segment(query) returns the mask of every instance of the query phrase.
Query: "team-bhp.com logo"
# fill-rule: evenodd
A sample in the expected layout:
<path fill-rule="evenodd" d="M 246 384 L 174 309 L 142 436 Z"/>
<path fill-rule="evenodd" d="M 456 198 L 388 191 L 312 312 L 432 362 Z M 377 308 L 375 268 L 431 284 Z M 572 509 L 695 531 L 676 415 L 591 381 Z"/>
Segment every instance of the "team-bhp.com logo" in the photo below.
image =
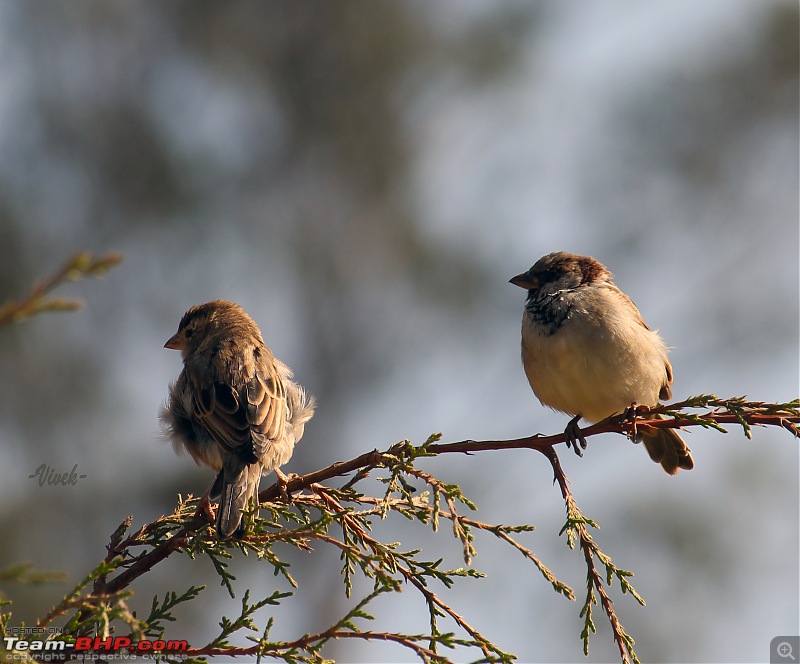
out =
<path fill-rule="evenodd" d="M 144 655 L 152 653 L 181 653 L 190 649 L 186 640 L 148 640 L 134 641 L 128 637 L 108 637 L 104 639 L 97 637 L 77 637 L 74 643 L 56 639 L 44 641 L 34 640 L 28 640 L 12 636 L 3 636 L 6 652 L 25 653 L 49 653 L 53 655 L 67 651 L 76 652 L 118 653 L 132 655 Z"/>

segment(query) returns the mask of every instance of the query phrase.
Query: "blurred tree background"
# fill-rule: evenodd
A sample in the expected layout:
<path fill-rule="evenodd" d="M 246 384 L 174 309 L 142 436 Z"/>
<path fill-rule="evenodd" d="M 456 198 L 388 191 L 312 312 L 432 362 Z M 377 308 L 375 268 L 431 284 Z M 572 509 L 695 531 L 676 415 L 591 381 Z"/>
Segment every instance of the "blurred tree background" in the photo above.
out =
<path fill-rule="evenodd" d="M 798 5 L 792 1 L 715 0 L 561 2 L 322 0 L 124 2 L 113 0 L 6 0 L 0 8 L 0 194 L 0 299 L 19 295 L 74 250 L 121 251 L 126 261 L 103 282 L 85 282 L 64 290 L 88 301 L 81 314 L 49 314 L 1 331 L 0 566 L 27 560 L 40 569 L 63 569 L 74 583 L 104 554 L 109 533 L 130 513 L 136 526 L 172 510 L 176 494 L 204 492 L 212 478 L 159 439 L 157 413 L 181 362 L 162 347 L 188 306 L 221 297 L 241 303 L 261 326 L 267 343 L 319 400 L 318 411 L 286 472 L 305 472 L 408 437 L 418 444 L 436 430 L 447 440 L 512 437 L 563 430 L 566 418 L 541 408 L 525 382 L 518 355 L 523 293 L 505 282 L 547 252 L 561 249 L 592 255 L 605 263 L 672 347 L 676 399 L 704 392 L 786 402 L 798 391 Z M 798 632 L 798 449 L 783 432 L 756 430 L 754 442 L 696 431 L 688 436 L 697 469 L 670 479 L 619 437 L 593 440 L 585 459 L 564 458 L 578 502 L 603 528 L 596 538 L 620 566 L 634 570 L 646 609 L 624 599 L 615 604 L 644 661 L 763 661 L 773 636 Z M 453 590 L 452 603 L 490 638 L 525 661 L 581 661 L 578 610 L 489 544 L 474 563 L 490 577 Z M 581 586 L 581 561 L 557 537 L 564 511 L 544 456 L 517 452 L 431 463 L 442 479 L 459 482 L 487 520 L 537 524 L 534 549 L 567 584 Z M 305 583 L 293 615 L 281 615 L 274 634 L 313 631 L 344 603 L 337 559 L 292 559 Z M 170 560 L 134 587 L 142 607 L 156 593 L 209 581 L 209 565 Z M 198 645 L 234 600 L 212 587 L 172 635 Z M 70 585 L 0 589 L 14 600 L 16 619 L 31 620 L 51 607 Z M 336 643 L 328 654 L 345 661 L 398 661 L 409 656 L 387 645 Z M 28 477 L 40 463 L 88 475 L 74 487 L 40 487 Z M 255 597 L 269 594 L 279 583 L 248 559 L 236 571 Z M 601 624 L 589 662 L 616 659 L 607 625 Z M 423 607 L 412 598 L 388 617 L 400 625 L 426 620 Z"/>

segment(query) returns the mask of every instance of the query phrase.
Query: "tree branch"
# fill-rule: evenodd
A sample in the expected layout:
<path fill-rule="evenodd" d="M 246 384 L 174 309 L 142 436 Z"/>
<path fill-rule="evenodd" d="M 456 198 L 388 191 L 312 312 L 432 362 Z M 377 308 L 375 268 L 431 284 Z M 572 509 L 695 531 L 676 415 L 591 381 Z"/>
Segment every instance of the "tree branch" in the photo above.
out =
<path fill-rule="evenodd" d="M 676 404 L 662 406 L 656 409 L 639 409 L 629 416 L 615 416 L 582 429 L 582 433 L 586 438 L 603 433 L 616 433 L 631 435 L 640 427 L 665 428 L 682 428 L 728 424 L 767 426 L 777 426 L 789 430 L 796 436 L 800 435 L 797 425 L 800 421 L 800 399 L 784 404 L 766 404 L 762 402 L 746 402 L 742 399 L 723 400 L 713 396 L 700 396 Z M 467 440 L 451 443 L 432 443 L 416 448 L 405 442 L 395 444 L 383 452 L 373 450 L 346 462 L 336 462 L 325 468 L 307 474 L 292 476 L 286 485 L 276 483 L 259 494 L 259 501 L 263 503 L 279 499 L 285 491 L 291 494 L 311 487 L 316 484 L 360 470 L 367 470 L 385 465 L 387 460 L 414 449 L 421 449 L 420 456 L 431 456 L 449 453 L 471 454 L 483 451 L 511 449 L 532 449 L 542 452 L 568 440 L 564 433 L 548 436 L 536 435 L 510 440 Z M 102 584 L 96 589 L 101 593 L 111 593 L 119 591 L 183 546 L 186 537 L 208 524 L 208 518 L 198 509 L 194 516 L 172 536 L 135 561 L 123 572 L 106 584 Z M 636 419 L 636 415 L 642 410 L 657 414 L 677 408 L 705 408 L 710 406 L 718 409 L 696 416 L 659 419 Z M 136 538 L 128 538 L 124 546 L 136 545 Z"/>
<path fill-rule="evenodd" d="M 613 603 L 606 591 L 602 578 L 595 564 L 596 556 L 606 565 L 610 585 L 611 573 L 618 571 L 607 556 L 603 554 L 589 533 L 586 524 L 595 524 L 582 516 L 569 486 L 569 482 L 564 472 L 554 448 L 548 447 L 541 451 L 551 463 L 555 480 L 559 486 L 567 508 L 567 522 L 562 532 L 571 531 L 577 534 L 587 568 L 587 596 L 580 616 L 585 618 L 585 624 L 581 635 L 584 643 L 584 654 L 588 656 L 589 632 L 596 632 L 591 613 L 592 605 L 596 603 L 595 591 L 600 597 L 600 602 L 611 626 L 614 640 L 618 647 L 623 664 L 630 664 L 632 659 L 635 664 L 639 664 L 638 658 L 632 647 L 634 643 L 633 639 L 626 633 L 613 608 Z M 638 595 L 634 594 L 641 604 L 645 603 Z M 569 541 L 570 549 L 575 545 Z"/>
<path fill-rule="evenodd" d="M 47 295 L 60 285 L 68 281 L 75 281 L 88 277 L 99 277 L 123 260 L 121 254 L 111 252 L 99 258 L 93 258 L 89 252 L 81 252 L 71 257 L 50 277 L 36 284 L 30 293 L 20 301 L 8 300 L 0 306 L 0 326 L 6 325 L 12 322 L 19 322 L 42 311 L 73 311 L 81 308 L 83 304 L 80 300 L 55 298 L 48 298 Z"/>
<path fill-rule="evenodd" d="M 784 404 L 769 404 L 762 402 L 747 402 L 740 398 L 724 400 L 710 395 L 702 395 L 676 404 L 660 406 L 656 408 L 639 407 L 631 414 L 614 416 L 580 430 L 585 438 L 603 433 L 617 433 L 629 436 L 635 434 L 639 428 L 686 428 L 696 426 L 724 431 L 720 425 L 729 424 L 764 426 L 777 426 L 789 430 L 796 436 L 800 436 L 800 399 Z M 450 443 L 433 443 L 423 446 L 425 453 L 431 456 L 448 453 L 472 454 L 483 451 L 515 449 L 531 449 L 541 451 L 567 441 L 566 433 L 546 436 L 540 434 L 509 440 L 467 440 Z M 289 493 L 309 488 L 312 483 L 317 483 L 361 469 L 381 466 L 385 456 L 394 456 L 401 452 L 407 443 L 398 443 L 382 453 L 374 450 L 347 462 L 337 462 L 323 469 L 301 476 L 294 476 L 285 487 Z M 710 406 L 716 409 L 699 415 L 686 416 L 681 412 L 677 417 L 638 419 L 640 413 L 656 414 L 677 412 L 682 408 L 705 408 Z M 282 487 L 277 484 L 261 492 L 259 497 L 262 502 L 276 499 L 281 496 Z"/>
<path fill-rule="evenodd" d="M 209 555 L 230 593 L 232 576 L 225 570 L 232 546 L 257 552 L 296 585 L 269 546 L 278 540 L 308 550 L 310 538 L 338 547 L 345 561 L 345 585 L 349 596 L 350 561 L 359 564 L 366 576 L 375 580 L 376 588 L 363 604 L 384 592 L 396 591 L 400 580 L 413 587 L 423 596 L 431 617 L 431 633 L 423 637 L 356 630 L 350 617 L 369 618 L 359 607 L 327 631 L 290 643 L 272 644 L 264 636 L 254 648 L 228 648 L 225 635 L 240 624 L 245 625 L 256 605 L 244 606 L 240 622 L 231 622 L 218 640 L 208 646 L 216 654 L 269 654 L 289 657 L 293 648 L 306 644 L 311 657 L 331 638 L 384 639 L 402 644 L 426 661 L 442 661 L 435 645 L 479 647 L 485 660 L 509 661 L 512 657 L 495 646 L 427 587 L 426 576 L 450 585 L 452 576 L 481 576 L 473 570 L 441 571 L 437 564 L 415 560 L 415 552 L 404 553 L 369 536 L 369 518 L 384 518 L 389 510 L 432 525 L 436 531 L 439 515 L 452 521 L 454 536 L 461 541 L 466 562 L 473 554 L 471 528 L 489 532 L 514 547 L 537 566 L 556 591 L 574 600 L 573 590 L 561 582 L 531 552 L 508 535 L 526 531 L 532 526 L 494 526 L 461 516 L 456 510 L 456 502 L 475 508 L 456 484 L 447 484 L 413 465 L 417 459 L 451 453 L 472 454 L 487 450 L 534 449 L 548 457 L 567 509 L 567 521 L 563 529 L 571 549 L 578 543 L 587 567 L 587 592 L 581 615 L 585 622 L 581 636 L 588 655 L 589 634 L 595 631 L 591 607 L 599 602 L 610 623 L 623 663 L 638 662 L 631 639 L 620 623 L 607 590 L 616 576 L 623 591 L 645 604 L 627 579 L 633 574 L 618 568 L 593 540 L 588 529 L 597 525 L 579 512 L 554 448 L 568 439 L 564 433 L 550 436 L 536 435 L 510 440 L 468 440 L 440 444 L 436 435 L 419 447 L 403 440 L 382 452 L 373 450 L 348 461 L 338 463 L 302 476 L 291 476 L 286 484 L 277 483 L 260 493 L 259 500 L 275 517 L 240 542 L 217 543 L 209 526 L 214 522 L 207 501 L 182 500 L 175 513 L 145 525 L 125 538 L 132 521 L 128 517 L 112 535 L 105 558 L 76 589 L 38 623 L 41 627 L 72 608 L 77 612 L 68 624 L 72 634 L 85 633 L 99 617 L 120 616 L 128 623 L 124 589 L 176 551 Z M 643 427 L 686 428 L 700 426 L 726 432 L 722 425 L 737 424 L 749 438 L 751 426 L 777 426 L 800 434 L 800 399 L 781 405 L 702 395 L 679 403 L 651 409 L 632 407 L 629 413 L 583 428 L 584 437 L 611 432 L 630 436 Z M 352 487 L 375 469 L 389 470 L 385 496 L 374 498 L 360 494 Z M 465 642 L 439 630 L 435 619 L 446 616 L 470 637 Z M 298 529 L 274 525 L 279 521 L 297 521 L 281 498 L 287 493 L 296 494 L 293 505 L 303 515 Z M 420 479 L 430 487 L 432 497 L 418 493 L 403 477 Z M 340 489 L 326 487 L 321 482 L 353 474 Z M 329 536 L 326 529 L 333 522 L 342 527 L 342 539 Z M 321 517 L 310 521 L 308 508 L 318 511 Z M 367 510 L 355 510 L 344 503 L 367 505 Z M 283 593 L 263 601 L 277 605 Z M 91 592 L 80 597 L 88 583 L 93 583 Z M 195 650 L 191 654 L 212 654 L 211 650 Z M 131 553 L 137 547 L 146 547 L 140 554 Z M 597 563 L 605 567 L 605 582 Z M 440 510 L 440 498 L 448 509 Z"/>

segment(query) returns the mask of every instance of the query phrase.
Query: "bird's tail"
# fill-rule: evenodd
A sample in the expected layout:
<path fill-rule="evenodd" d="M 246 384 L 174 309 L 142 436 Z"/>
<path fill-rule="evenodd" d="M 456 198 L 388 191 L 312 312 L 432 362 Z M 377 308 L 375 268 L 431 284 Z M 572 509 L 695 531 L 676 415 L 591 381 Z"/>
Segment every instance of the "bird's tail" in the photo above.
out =
<path fill-rule="evenodd" d="M 223 540 L 228 539 L 232 536 L 239 540 L 244 534 L 245 530 L 242 520 L 242 510 L 248 508 L 250 498 L 253 497 L 257 504 L 259 487 L 261 475 L 261 465 L 257 463 L 248 463 L 236 455 L 230 455 L 224 462 L 223 466 L 212 488 L 209 496 L 211 500 L 219 500 L 216 523 L 217 536 Z"/>
<path fill-rule="evenodd" d="M 691 451 L 675 429 L 669 428 L 641 429 L 636 437 L 636 442 L 643 442 L 650 457 L 654 462 L 659 463 L 669 475 L 675 475 L 679 469 L 691 470 L 694 466 Z"/>

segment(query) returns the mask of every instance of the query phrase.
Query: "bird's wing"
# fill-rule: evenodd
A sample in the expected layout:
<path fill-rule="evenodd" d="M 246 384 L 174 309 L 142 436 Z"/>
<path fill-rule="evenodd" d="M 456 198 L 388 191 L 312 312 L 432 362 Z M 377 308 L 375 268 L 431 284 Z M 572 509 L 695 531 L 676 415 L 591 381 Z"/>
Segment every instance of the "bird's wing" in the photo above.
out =
<path fill-rule="evenodd" d="M 659 394 L 659 399 L 663 401 L 671 399 L 672 394 L 671 389 L 671 385 L 673 381 L 673 374 L 671 365 L 669 361 L 665 359 L 665 381 L 662 385 Z M 639 324 L 647 330 L 653 331 L 645 322 L 642 317 L 640 312 L 630 297 L 620 290 L 617 291 L 629 308 L 631 313 Z"/>
<path fill-rule="evenodd" d="M 274 441 L 280 441 L 284 438 L 287 415 L 287 402 L 285 388 L 283 381 L 274 362 L 270 362 L 267 366 L 257 372 L 255 377 L 246 385 L 247 420 L 251 424 L 253 453 L 258 458 L 262 458 L 267 452 Z"/>
<path fill-rule="evenodd" d="M 672 368 L 670 362 L 666 359 L 666 377 L 665 382 L 662 386 L 659 395 L 659 399 L 663 401 L 669 400 L 672 396 L 671 385 L 673 381 L 673 375 Z"/>
<path fill-rule="evenodd" d="M 645 322 L 638 308 L 629 296 L 617 288 L 615 288 L 618 295 L 622 300 L 624 304 L 628 307 L 631 314 L 638 323 L 647 330 L 651 331 L 651 329 Z"/>
<path fill-rule="evenodd" d="M 252 378 L 247 379 L 237 386 L 230 385 L 218 380 L 204 379 L 205 372 L 196 370 L 188 362 L 185 368 L 191 387 L 193 414 L 223 450 L 237 455 L 250 462 L 255 462 L 264 456 L 272 444 L 283 437 L 286 417 L 286 398 L 283 383 L 273 362 L 265 362 Z"/>

